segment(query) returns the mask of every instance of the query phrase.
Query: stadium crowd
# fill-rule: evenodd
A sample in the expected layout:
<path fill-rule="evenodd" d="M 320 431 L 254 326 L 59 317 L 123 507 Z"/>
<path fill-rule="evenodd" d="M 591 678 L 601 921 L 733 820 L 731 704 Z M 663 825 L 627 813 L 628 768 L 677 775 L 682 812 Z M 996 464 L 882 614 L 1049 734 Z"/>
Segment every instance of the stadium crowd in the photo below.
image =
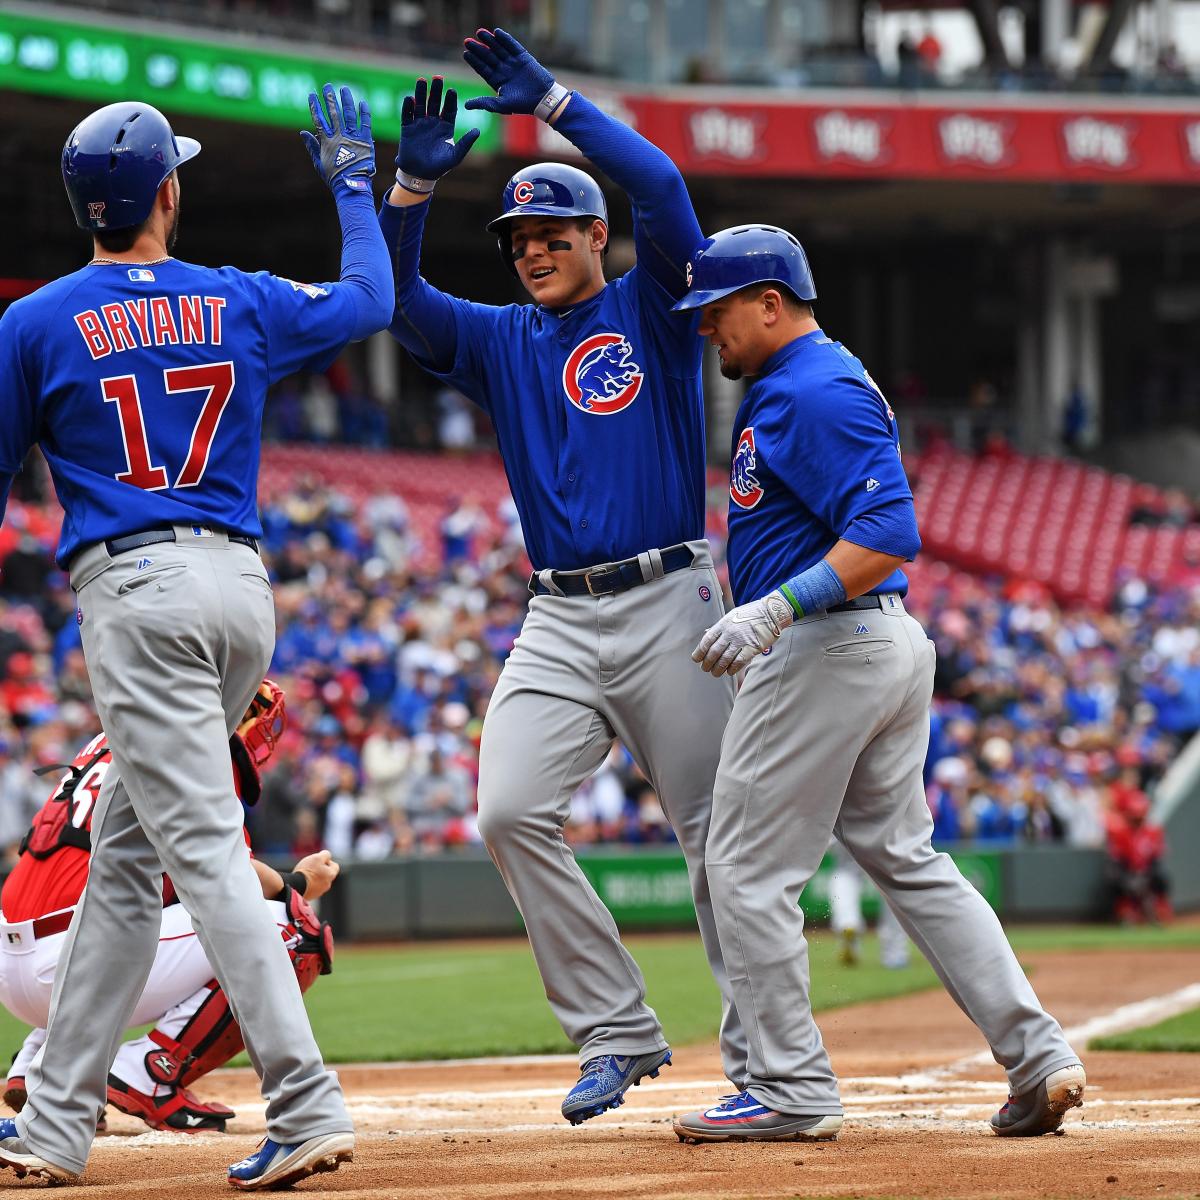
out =
<path fill-rule="evenodd" d="M 778 87 L 957 88 L 1039 91 L 1073 90 L 1194 95 L 1200 85 L 1195 66 L 1170 36 L 1148 36 L 1142 25 L 1129 65 L 1118 67 L 1107 57 L 1099 63 L 1084 62 L 1073 38 L 1068 48 L 1047 44 L 1044 55 L 1027 37 L 1015 64 L 1008 49 L 978 47 L 978 62 L 953 64 L 937 34 L 931 12 L 915 2 L 907 19 L 884 34 L 881 20 L 864 19 L 859 33 L 821 36 L 824 20 L 814 6 L 796 2 L 776 7 L 776 20 L 768 20 L 767 5 L 671 0 L 661 14 L 667 35 L 656 57 L 650 7 L 639 0 L 614 0 L 598 14 L 588 0 L 563 0 L 539 7 L 526 0 L 475 0 L 457 4 L 367 0 L 87 0 L 67 0 L 80 7 L 250 35 L 308 41 L 457 64 L 463 35 L 481 25 L 504 27 L 517 34 L 544 63 L 557 70 L 595 73 L 633 81 Z M 597 16 L 605 16 L 613 37 L 597 36 Z M 713 45 L 713 23 L 723 33 L 719 49 Z"/>
<path fill-rule="evenodd" d="M 287 859 L 326 845 L 340 858 L 435 852 L 479 841 L 473 817 L 480 727 L 489 695 L 520 628 L 528 569 L 512 504 L 488 515 L 472 499 L 448 503 L 434 547 L 422 545 L 401 497 L 379 492 L 357 507 L 345 496 L 301 474 L 285 488 L 263 492 L 264 555 L 276 584 L 278 639 L 272 673 L 287 691 L 290 721 L 250 824 L 257 851 Z M 1159 593 L 1138 579 L 1126 579 L 1109 611 L 1060 608 L 1044 589 L 966 575 L 940 562 L 916 563 L 909 602 L 938 645 L 938 666 L 927 783 L 938 843 L 968 838 L 998 846 L 1025 841 L 1101 846 L 1145 800 L 1183 740 L 1200 728 L 1200 580 Z M 97 729 L 70 588 L 50 560 L 58 529 L 58 510 L 29 482 L 15 494 L 0 534 L 0 850 L 9 860 L 49 787 L 33 768 L 67 761 Z M 567 833 L 575 842 L 660 842 L 672 838 L 653 789 L 618 744 L 576 797 Z M 720 537 L 720 504 L 715 503 L 709 536 Z"/>

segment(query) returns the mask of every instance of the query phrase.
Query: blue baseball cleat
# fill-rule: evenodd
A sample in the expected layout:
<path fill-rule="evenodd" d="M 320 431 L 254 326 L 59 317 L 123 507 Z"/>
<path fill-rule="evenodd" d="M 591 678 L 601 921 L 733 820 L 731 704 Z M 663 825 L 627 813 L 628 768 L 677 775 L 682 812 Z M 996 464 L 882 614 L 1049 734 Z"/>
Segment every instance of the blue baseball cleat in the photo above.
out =
<path fill-rule="evenodd" d="M 355 1139 L 351 1131 L 318 1136 L 300 1143 L 280 1144 L 266 1137 L 254 1153 L 227 1169 L 230 1186 L 244 1190 L 286 1187 L 312 1174 L 336 1170 L 341 1163 L 352 1161 Z"/>
<path fill-rule="evenodd" d="M 623 1104 L 625 1093 L 630 1086 L 637 1086 L 643 1077 L 657 1078 L 660 1068 L 671 1064 L 671 1052 L 669 1048 L 634 1057 L 610 1055 L 596 1056 L 584 1065 L 580 1078 L 563 1101 L 562 1114 L 570 1124 L 577 1125 Z"/>
<path fill-rule="evenodd" d="M 0 1167 L 10 1167 L 19 1178 L 29 1177 L 45 1179 L 50 1184 L 76 1182 L 80 1176 L 27 1151 L 21 1142 L 14 1119 L 0 1119 Z"/>
<path fill-rule="evenodd" d="M 725 1097 L 715 1106 L 677 1118 L 672 1125 L 680 1141 L 694 1143 L 713 1141 L 812 1141 L 835 1140 L 844 1120 L 841 1115 L 820 1114 L 803 1116 L 778 1113 L 760 1102 L 747 1091 Z"/>

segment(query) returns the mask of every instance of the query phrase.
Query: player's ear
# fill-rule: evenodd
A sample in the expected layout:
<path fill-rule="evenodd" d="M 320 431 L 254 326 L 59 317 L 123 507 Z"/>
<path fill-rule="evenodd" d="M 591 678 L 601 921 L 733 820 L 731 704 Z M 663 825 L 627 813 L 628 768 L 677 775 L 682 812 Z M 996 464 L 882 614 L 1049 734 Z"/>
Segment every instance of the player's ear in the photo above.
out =
<path fill-rule="evenodd" d="M 602 252 L 607 244 L 608 238 L 608 231 L 604 222 L 598 218 L 592 221 L 589 233 L 589 248 L 595 252 Z"/>
<path fill-rule="evenodd" d="M 177 173 L 173 171 L 163 181 L 158 190 L 158 199 L 165 213 L 174 211 L 178 204 L 178 184 Z"/>
<path fill-rule="evenodd" d="M 782 314 L 784 305 L 781 293 L 773 288 L 768 288 L 760 295 L 759 300 L 760 307 L 765 323 L 772 326 Z"/>

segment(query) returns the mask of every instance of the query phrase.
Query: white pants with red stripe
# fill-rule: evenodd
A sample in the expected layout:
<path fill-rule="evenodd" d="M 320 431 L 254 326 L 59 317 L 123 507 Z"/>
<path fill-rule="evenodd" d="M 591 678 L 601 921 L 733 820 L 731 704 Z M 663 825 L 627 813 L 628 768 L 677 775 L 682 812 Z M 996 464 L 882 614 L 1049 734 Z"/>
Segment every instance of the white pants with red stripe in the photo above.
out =
<path fill-rule="evenodd" d="M 207 984 L 215 975 L 195 934 L 190 916 L 179 903 L 163 908 L 158 948 L 147 984 L 130 1021 L 131 1028 L 151 1022 L 170 1038 L 178 1035 L 209 992 Z M 55 973 L 66 932 L 35 939 L 32 933 L 32 922 L 6 923 L 0 917 L 0 1002 L 17 1018 L 34 1026 L 9 1069 L 8 1078 L 23 1078 L 44 1040 Z M 145 1068 L 145 1055 L 157 1047 L 145 1036 L 121 1045 L 112 1072 L 138 1091 L 154 1095 L 154 1085 Z M 268 904 L 281 930 L 287 923 L 284 905 L 274 901 Z"/>

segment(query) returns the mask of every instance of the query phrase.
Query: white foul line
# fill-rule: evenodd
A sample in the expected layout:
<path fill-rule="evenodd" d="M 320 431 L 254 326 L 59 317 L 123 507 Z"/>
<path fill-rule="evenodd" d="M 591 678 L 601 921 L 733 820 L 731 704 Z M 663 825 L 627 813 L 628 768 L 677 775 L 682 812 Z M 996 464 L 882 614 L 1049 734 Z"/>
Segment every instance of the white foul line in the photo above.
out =
<path fill-rule="evenodd" d="M 1064 1030 L 1065 1039 L 1082 1052 L 1091 1038 L 1138 1028 L 1164 1020 L 1200 1005 L 1200 984 L 1190 984 L 1171 993 L 1127 1004 Z M 913 1087 L 938 1083 L 965 1070 L 993 1064 L 994 1060 L 989 1049 L 959 1059 L 944 1066 L 894 1077 L 873 1077 L 877 1082 Z"/>

